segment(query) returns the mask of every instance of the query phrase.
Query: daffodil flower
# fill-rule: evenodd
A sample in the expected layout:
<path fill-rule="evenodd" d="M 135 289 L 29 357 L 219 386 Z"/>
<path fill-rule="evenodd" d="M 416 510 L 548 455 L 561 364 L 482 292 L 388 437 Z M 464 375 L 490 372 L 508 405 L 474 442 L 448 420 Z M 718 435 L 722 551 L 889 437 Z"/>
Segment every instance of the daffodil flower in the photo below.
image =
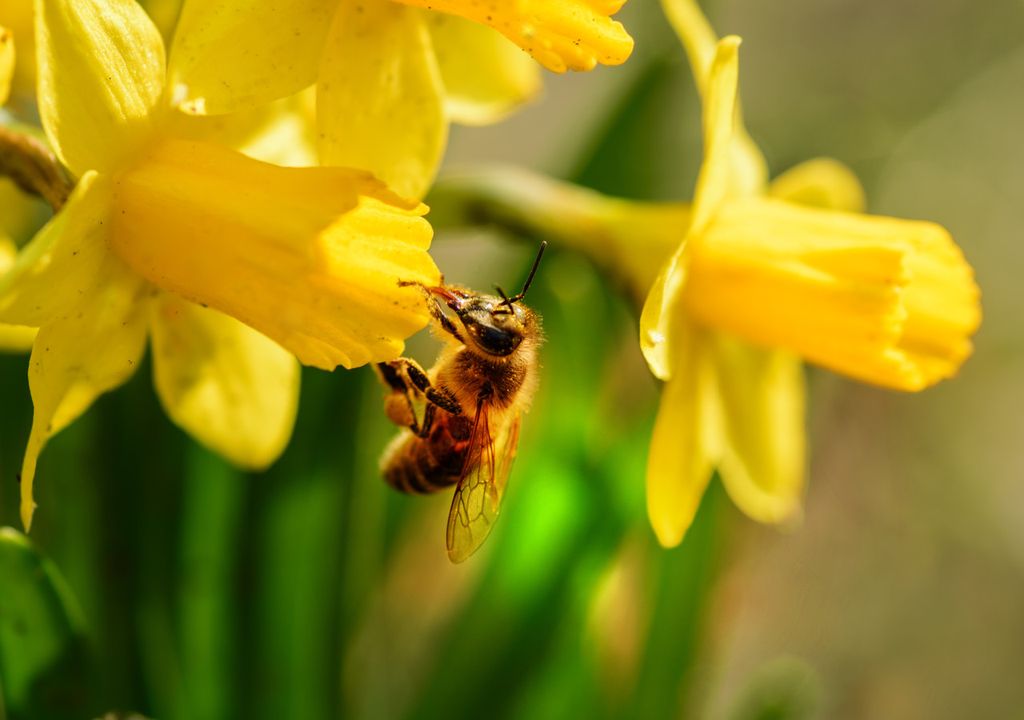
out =
<path fill-rule="evenodd" d="M 641 347 L 653 374 L 667 382 L 655 427 L 648 464 L 648 510 L 656 534 L 664 545 L 678 544 L 690 523 L 715 466 L 735 503 L 751 517 L 766 522 L 782 522 L 800 512 L 804 477 L 804 382 L 799 357 L 863 381 L 905 391 L 918 391 L 954 374 L 972 350 L 970 338 L 980 322 L 979 295 L 971 270 L 946 230 L 933 223 L 867 216 L 838 210 L 811 208 L 793 201 L 804 195 L 799 180 L 777 186 L 773 194 L 757 179 L 765 163 L 742 129 L 737 108 L 738 37 L 717 40 L 692 0 L 662 0 L 667 13 L 687 49 L 704 102 L 704 163 L 700 172 L 689 227 L 649 292 L 640 320 Z"/>
<path fill-rule="evenodd" d="M 805 476 L 804 381 L 801 358 L 867 383 L 914 392 L 954 375 L 973 349 L 970 340 L 980 321 L 979 293 L 971 269 L 945 229 L 933 223 L 862 215 L 863 194 L 853 174 L 834 160 L 818 159 L 799 165 L 769 184 L 764 159 L 741 125 L 737 97 L 739 37 L 717 38 L 692 0 L 663 0 L 663 5 L 686 48 L 703 101 L 704 157 L 693 203 L 638 203 L 519 173 L 476 172 L 442 182 L 434 196 L 437 223 L 464 206 L 473 214 L 552 236 L 563 246 L 577 247 L 624 278 L 636 298 L 645 298 L 640 323 L 640 345 L 652 373 L 665 382 L 652 439 L 647 468 L 648 512 L 659 542 L 670 547 L 682 541 L 715 468 L 736 505 L 755 520 L 779 524 L 800 515 Z"/>
<path fill-rule="evenodd" d="M 610 19 L 624 0 L 261 0 L 189 0 L 183 9 L 172 55 L 180 60 L 171 78 L 184 110 L 213 114 L 235 111 L 294 93 L 316 81 L 317 146 L 321 164 L 360 167 L 370 170 L 402 195 L 419 199 L 427 190 L 443 155 L 449 120 L 474 125 L 491 123 L 534 94 L 539 86 L 538 67 L 520 47 L 551 71 L 590 70 L 597 63 L 620 64 L 630 55 L 634 43 L 621 24 Z"/>
<path fill-rule="evenodd" d="M 160 34 L 135 0 L 36 0 L 38 100 L 43 127 L 57 156 L 78 182 L 68 202 L 20 253 L 12 269 L 0 279 L 0 321 L 38 327 L 28 372 L 35 413 L 22 470 L 22 520 L 28 528 L 34 508 L 32 490 L 37 458 L 47 439 L 81 415 L 98 395 L 121 384 L 134 372 L 150 337 L 156 390 L 169 416 L 197 439 L 243 467 L 260 468 L 275 460 L 289 438 L 295 414 L 299 375 L 295 359 L 320 368 L 351 367 L 400 355 L 404 340 L 428 321 L 419 295 L 397 281 L 438 282 L 439 274 L 427 251 L 432 236 L 421 205 L 401 199 L 364 171 L 339 168 L 285 168 L 263 163 L 216 144 L 175 136 L 177 124 L 165 83 L 165 56 Z"/>

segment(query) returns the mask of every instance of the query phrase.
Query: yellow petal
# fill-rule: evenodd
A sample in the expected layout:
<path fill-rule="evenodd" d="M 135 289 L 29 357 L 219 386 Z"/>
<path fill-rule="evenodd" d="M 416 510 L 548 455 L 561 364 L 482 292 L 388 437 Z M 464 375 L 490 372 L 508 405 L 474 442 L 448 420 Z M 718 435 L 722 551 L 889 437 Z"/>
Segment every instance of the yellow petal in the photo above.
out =
<path fill-rule="evenodd" d="M 711 345 L 717 376 L 725 443 L 718 469 L 723 483 L 736 505 L 750 517 L 761 522 L 777 523 L 794 518 L 800 511 L 805 476 L 804 379 L 802 365 L 798 357 L 784 351 L 757 348 L 721 334 L 715 334 Z"/>
<path fill-rule="evenodd" d="M 365 173 L 341 168 L 284 168 L 262 163 L 219 146 L 173 140 L 154 147 L 140 164 L 116 177 L 111 246 L 130 266 L 159 287 L 231 315 L 278 342 L 305 363 L 330 370 L 339 364 L 351 367 L 400 355 L 404 339 L 423 327 L 428 319 L 421 292 L 397 285 L 400 279 L 436 285 L 440 276 L 428 253 L 431 226 L 421 217 L 426 208 L 402 201 Z"/>
<path fill-rule="evenodd" d="M 496 29 L 550 70 L 557 72 L 572 70 L 588 71 L 594 68 L 596 64 L 617 65 L 625 62 L 632 52 L 633 40 L 621 24 L 609 18 L 624 5 L 624 0 L 519 0 L 512 2 L 504 0 L 397 0 L 406 4 L 458 15 Z"/>
<path fill-rule="evenodd" d="M 188 112 L 218 114 L 253 108 L 264 103 L 291 95 L 312 84 L 316 79 L 321 54 L 338 0 L 276 0 L 272 2 L 253 2 L 249 0 L 193 0 L 184 4 L 170 55 L 169 74 L 175 97 Z"/>
<path fill-rule="evenodd" d="M 812 362 L 865 381 L 902 390 L 919 390 L 955 373 L 971 351 L 970 338 L 980 321 L 978 294 L 971 269 L 945 229 L 931 223 L 819 210 L 775 200 L 759 199 L 726 203 L 702 236 L 692 239 L 689 250 L 690 273 L 684 300 L 690 313 L 706 326 L 725 330 L 759 345 L 789 349 Z"/>
<path fill-rule="evenodd" d="M 828 158 L 816 158 L 802 163 L 791 168 L 774 179 L 768 187 L 769 196 L 785 201 L 827 209 L 851 212 L 862 212 L 866 204 L 864 190 L 854 172 L 841 162 Z"/>
<path fill-rule="evenodd" d="M 671 332 L 671 327 L 685 311 L 680 300 L 687 273 L 687 248 L 685 238 L 661 269 L 650 288 L 642 309 L 639 323 L 641 350 L 652 374 L 663 381 L 669 381 L 677 364 L 680 342 Z"/>
<path fill-rule="evenodd" d="M 60 160 L 78 176 L 90 169 L 103 170 L 115 167 L 148 138 L 153 113 L 160 101 L 164 85 L 164 46 L 158 31 L 136 0 L 36 0 L 40 115 L 50 141 Z"/>
<path fill-rule="evenodd" d="M 28 351 L 32 346 L 37 333 L 37 329 L 30 327 L 0 323 L 0 352 L 11 352 L 18 353 Z"/>
<path fill-rule="evenodd" d="M 431 37 L 445 91 L 445 106 L 452 121 L 470 125 L 484 125 L 496 122 L 520 105 L 535 96 L 541 87 L 540 68 L 528 55 L 493 29 L 452 15 L 437 13 L 423 13 Z"/>
<path fill-rule="evenodd" d="M 317 164 L 315 145 L 315 88 L 311 86 L 302 92 L 253 109 L 219 115 L 197 115 L 180 112 L 170 113 L 162 130 L 166 137 L 199 141 L 224 145 L 261 161 L 289 167 L 309 167 Z"/>
<path fill-rule="evenodd" d="M 206 446 L 244 468 L 263 469 L 275 461 L 284 449 L 291 435 L 298 403 L 299 367 L 293 356 L 274 342 L 232 318 L 164 293 L 152 306 L 152 344 L 155 387 L 164 407 L 173 421 Z"/>
<path fill-rule="evenodd" d="M 696 185 L 691 231 L 697 234 L 701 231 L 724 200 L 730 194 L 733 171 L 732 152 L 737 115 L 738 59 L 738 50 L 741 40 L 735 36 L 729 36 L 720 41 L 710 69 L 708 88 L 703 105 L 704 158 Z"/>
<path fill-rule="evenodd" d="M 720 452 L 720 439 L 716 435 L 719 425 L 714 369 L 709 360 L 706 334 L 683 319 L 674 330 L 687 347 L 687 352 L 678 355 L 679 364 L 673 369 L 672 378 L 664 387 L 653 432 L 647 467 L 647 502 L 649 518 L 659 542 L 666 547 L 678 546 L 694 518 Z"/>
<path fill-rule="evenodd" d="M 77 306 L 83 296 L 92 290 L 100 280 L 100 271 L 106 261 L 109 202 L 109 182 L 90 171 L 81 179 L 66 204 L 20 253 L 8 272 L 0 277 L 0 322 L 39 327 Z"/>
<path fill-rule="evenodd" d="M 41 327 L 34 345 L 29 367 L 29 381 L 34 407 L 34 417 L 23 464 L 21 482 L 21 518 L 27 531 L 30 527 L 34 509 L 33 484 L 37 459 L 48 439 L 79 417 L 99 395 L 124 383 L 134 371 L 144 350 L 147 321 L 145 302 L 148 290 L 144 284 L 109 252 L 100 271 L 101 282 L 94 291 L 82 297 L 75 310 Z"/>
<path fill-rule="evenodd" d="M 30 327 L 0 323 L 0 351 L 22 351 L 30 349 L 36 333 L 36 329 Z M 13 243 L 5 237 L 0 236 L 0 279 L 4 276 L 14 263 L 17 252 Z"/>
<path fill-rule="evenodd" d="M 738 50 L 740 39 L 731 35 L 720 42 L 711 67 L 709 89 L 704 106 L 704 137 L 705 157 L 698 180 L 688 235 L 700 233 L 729 193 L 732 171 L 731 151 L 736 110 L 735 104 L 738 73 Z M 675 358 L 677 344 L 669 329 L 675 323 L 674 316 L 682 311 L 680 302 L 687 276 L 687 244 L 684 238 L 673 255 L 661 270 L 648 295 L 641 314 L 640 327 L 641 349 L 652 373 L 660 379 L 667 380 L 678 362 Z"/>
<path fill-rule="evenodd" d="M 11 82 L 13 76 L 15 57 L 14 37 L 12 32 L 7 28 L 0 25 L 0 107 L 6 102 L 10 92 Z"/>
<path fill-rule="evenodd" d="M 22 112 L 24 116 L 29 116 L 27 100 L 34 99 L 36 90 L 36 73 L 35 44 L 33 21 L 33 0 L 4 0 L 0 14 L 0 21 L 12 34 L 17 56 L 14 60 L 10 91 L 11 95 L 10 102 L 14 110 Z"/>
<path fill-rule="evenodd" d="M 432 44 L 420 12 L 389 2 L 357 0 L 341 0 L 322 61 L 317 98 L 318 147 L 321 164 L 368 169 L 403 197 L 421 199 L 434 179 L 447 139 L 447 121 L 444 109 L 444 91 Z"/>

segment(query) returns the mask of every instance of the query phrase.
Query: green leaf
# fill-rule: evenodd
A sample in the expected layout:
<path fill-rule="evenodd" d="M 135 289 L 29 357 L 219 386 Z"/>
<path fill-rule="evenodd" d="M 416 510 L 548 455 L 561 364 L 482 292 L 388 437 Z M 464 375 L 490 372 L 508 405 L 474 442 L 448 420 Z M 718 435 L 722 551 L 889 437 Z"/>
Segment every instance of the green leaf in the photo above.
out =
<path fill-rule="evenodd" d="M 86 676 L 87 658 L 86 638 L 76 604 L 55 565 L 37 551 L 25 536 L 12 528 L 0 528 L 0 682 L 2 705 L 10 719 L 27 718 L 38 720 L 89 716 L 90 694 Z"/>

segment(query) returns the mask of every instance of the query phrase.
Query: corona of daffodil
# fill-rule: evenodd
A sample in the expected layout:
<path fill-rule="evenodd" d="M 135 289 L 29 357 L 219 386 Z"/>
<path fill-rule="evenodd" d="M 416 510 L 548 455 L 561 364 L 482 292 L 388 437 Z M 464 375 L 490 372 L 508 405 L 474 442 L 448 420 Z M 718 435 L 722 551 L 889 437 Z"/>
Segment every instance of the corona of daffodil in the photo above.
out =
<path fill-rule="evenodd" d="M 449 120 L 475 125 L 492 122 L 532 95 L 539 85 L 538 68 L 526 52 L 551 71 L 589 70 L 599 63 L 613 65 L 626 61 L 634 43 L 621 24 L 611 19 L 624 0 L 257 0 L 187 0 L 182 13 L 172 55 L 180 61 L 171 79 L 183 108 L 193 112 L 214 114 L 235 111 L 294 93 L 316 81 L 317 146 L 321 164 L 368 168 L 403 196 L 419 198 L 426 192 L 443 155 Z"/>
<path fill-rule="evenodd" d="M 648 511 L 657 538 L 668 547 L 681 542 L 715 469 L 735 503 L 753 519 L 777 524 L 800 514 L 805 474 L 804 383 L 801 358 L 871 384 L 914 392 L 955 374 L 972 350 L 970 338 L 980 322 L 979 292 L 971 269 L 945 229 L 933 223 L 860 214 L 864 196 L 854 176 L 836 161 L 821 159 L 799 165 L 769 184 L 764 159 L 743 128 L 737 98 L 739 37 L 718 40 L 693 0 L 663 0 L 664 8 L 687 50 L 703 102 L 704 156 L 693 205 L 632 202 L 523 174 L 477 173 L 454 179 L 438 191 L 437 203 L 471 204 L 473 212 L 556 236 L 561 244 L 578 247 L 625 279 L 638 298 L 645 298 L 640 324 L 640 346 L 652 372 L 665 383 L 652 439 L 647 469 Z"/>
<path fill-rule="evenodd" d="M 156 28 L 134 0 L 37 0 L 36 10 L 39 113 L 52 148 L 77 183 L 68 202 L 20 253 L 12 269 L 0 279 L 0 322 L 39 327 L 28 370 L 35 415 L 22 470 L 22 519 L 29 527 L 34 507 L 32 488 L 38 455 L 49 438 L 84 412 L 98 395 L 124 382 L 134 371 L 150 338 L 156 390 L 170 417 L 199 440 L 244 467 L 263 467 L 276 458 L 290 436 L 297 398 L 298 370 L 294 358 L 319 368 L 349 367 L 400 355 L 404 339 L 427 323 L 419 294 L 398 286 L 398 279 L 437 282 L 439 274 L 427 251 L 432 234 L 421 205 L 401 199 L 364 171 L 339 168 L 285 168 L 264 163 L 218 145 L 175 135 L 180 127 L 166 91 L 164 45 Z"/>

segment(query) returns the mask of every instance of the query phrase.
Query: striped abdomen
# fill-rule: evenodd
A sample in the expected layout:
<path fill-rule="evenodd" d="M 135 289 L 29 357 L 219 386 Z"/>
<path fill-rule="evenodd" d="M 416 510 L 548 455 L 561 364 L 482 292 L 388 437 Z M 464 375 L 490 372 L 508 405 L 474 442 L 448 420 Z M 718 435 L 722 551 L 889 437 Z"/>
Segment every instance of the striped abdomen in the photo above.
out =
<path fill-rule="evenodd" d="M 468 431 L 460 426 L 466 422 L 462 417 L 444 422 L 440 417 L 428 438 L 420 438 L 408 431 L 404 431 L 397 436 L 385 452 L 382 459 L 382 469 L 385 481 L 397 490 L 408 493 L 424 494 L 442 490 L 457 482 L 461 474 L 469 446 Z M 452 433 L 465 439 L 454 439 Z"/>

